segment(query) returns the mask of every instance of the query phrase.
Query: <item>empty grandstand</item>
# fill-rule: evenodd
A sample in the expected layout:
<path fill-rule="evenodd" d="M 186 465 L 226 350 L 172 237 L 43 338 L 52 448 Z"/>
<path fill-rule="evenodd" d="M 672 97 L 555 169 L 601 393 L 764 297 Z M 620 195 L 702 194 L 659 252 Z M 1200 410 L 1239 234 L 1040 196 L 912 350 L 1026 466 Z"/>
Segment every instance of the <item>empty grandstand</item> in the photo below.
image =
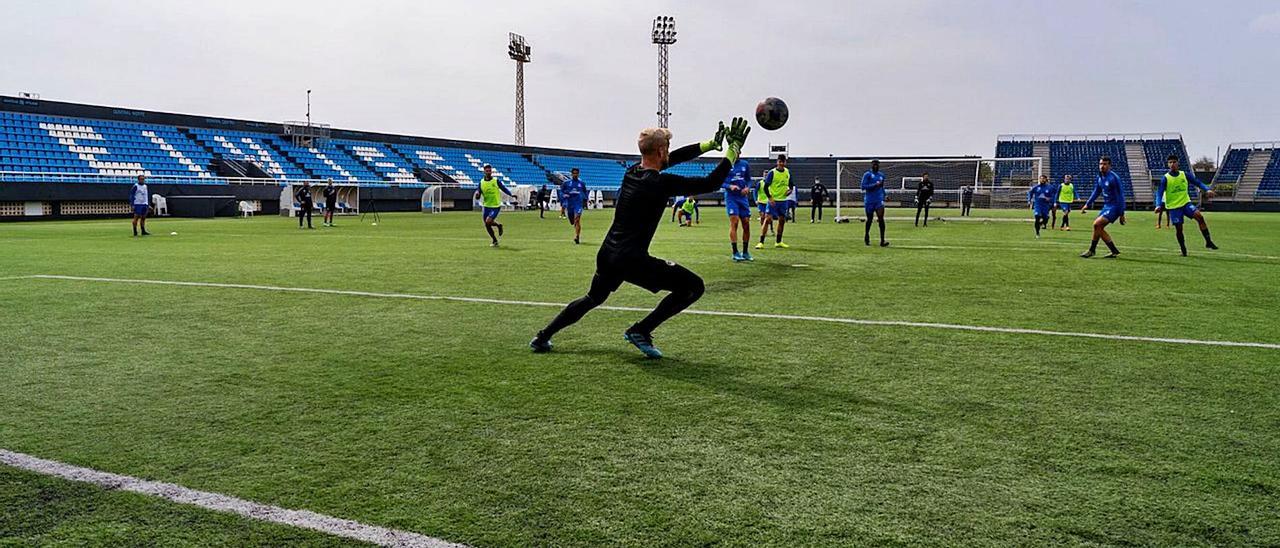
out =
<path fill-rule="evenodd" d="M 409 210 L 417 207 L 422 189 L 434 183 L 473 189 L 484 164 L 492 164 L 496 176 L 509 185 L 537 187 L 562 181 L 577 166 L 589 187 L 612 197 L 627 166 L 639 160 L 636 155 L 483 143 L 325 128 L 325 138 L 300 140 L 283 124 L 164 113 L 0 96 L 0 180 L 7 183 L 0 192 L 7 211 L 25 211 L 27 216 L 62 216 L 73 209 L 57 207 L 60 200 L 103 205 L 75 211 L 112 211 L 121 194 L 109 188 L 92 188 L 93 183 L 128 184 L 139 174 L 150 176 L 152 185 L 165 194 L 204 194 L 191 185 L 228 185 L 230 195 L 263 202 L 263 212 L 275 212 L 275 195 L 248 187 L 287 185 L 290 181 L 332 179 L 369 188 L 361 199 L 380 200 L 381 208 Z M 983 167 L 975 156 L 924 158 L 918 163 L 895 163 L 886 158 L 885 168 L 892 186 L 906 189 L 907 182 L 929 170 L 941 197 L 968 184 L 1020 187 L 1042 169 L 1056 181 L 1074 174 L 1080 193 L 1090 193 L 1099 156 L 1110 155 L 1132 201 L 1150 203 L 1153 181 L 1163 173 L 1165 158 L 1174 153 L 1190 166 L 1180 133 L 1149 134 L 1003 135 L 997 139 L 996 158 L 1036 158 L 1040 161 L 989 162 Z M 1280 160 L 1275 143 L 1234 143 L 1214 181 L 1237 185 L 1236 200 L 1280 201 Z M 793 157 L 789 165 L 803 201 L 812 182 L 819 179 L 831 187 L 837 178 L 837 161 L 831 157 Z M 673 167 L 672 172 L 690 176 L 707 175 L 716 161 L 707 158 Z M 767 158 L 749 158 L 751 173 L 758 175 L 775 164 Z M 457 192 L 450 201 L 455 207 L 470 208 L 466 193 Z"/>
<path fill-rule="evenodd" d="M 1235 199 L 1239 201 L 1280 201 L 1280 140 L 1266 142 L 1243 142 L 1231 144 L 1214 179 L 1214 185 L 1227 184 L 1234 185 Z"/>
<path fill-rule="evenodd" d="M 1166 157 L 1171 154 L 1178 154 L 1183 166 L 1191 166 L 1181 134 L 1175 133 L 1148 133 L 1130 134 L 1119 133 L 1115 134 L 1024 134 L 1002 135 L 997 138 L 996 158 L 1036 157 L 1041 158 L 1045 170 L 1052 181 L 1060 181 L 1067 175 L 1073 176 L 1078 192 L 1086 195 L 1092 191 L 1100 157 L 1108 156 L 1112 159 L 1113 169 L 1122 180 L 1129 200 L 1138 203 L 1148 204 L 1154 201 L 1152 196 L 1154 181 L 1164 173 Z"/>

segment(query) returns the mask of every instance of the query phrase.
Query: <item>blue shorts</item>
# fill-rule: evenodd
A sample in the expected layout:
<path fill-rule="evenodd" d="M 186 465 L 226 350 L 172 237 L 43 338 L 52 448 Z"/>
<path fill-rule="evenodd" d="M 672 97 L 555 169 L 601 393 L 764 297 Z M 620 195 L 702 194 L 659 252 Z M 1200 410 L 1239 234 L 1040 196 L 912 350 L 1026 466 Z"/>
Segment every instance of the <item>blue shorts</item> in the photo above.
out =
<path fill-rule="evenodd" d="M 149 211 L 149 206 L 146 204 L 135 204 L 132 206 L 133 214 L 136 216 L 146 216 Z"/>
<path fill-rule="evenodd" d="M 725 203 L 725 208 L 728 216 L 732 217 L 749 218 L 751 217 L 751 211 L 750 204 L 745 200 L 731 199 L 727 199 Z"/>
<path fill-rule="evenodd" d="M 783 219 L 787 217 L 788 207 L 787 202 L 783 201 L 779 202 L 775 201 L 773 205 L 768 208 L 768 214 L 775 219 Z"/>
<path fill-rule="evenodd" d="M 567 216 L 571 219 L 576 218 L 581 216 L 583 211 L 583 206 L 580 204 L 568 204 L 563 207 Z"/>
<path fill-rule="evenodd" d="M 483 219 L 489 220 L 496 219 L 500 213 L 501 209 L 500 207 L 491 208 L 489 207 L 483 207 Z"/>
<path fill-rule="evenodd" d="M 1111 223 L 1116 222 L 1126 211 L 1122 208 L 1118 208 L 1110 206 L 1104 206 L 1100 211 L 1098 216 L 1106 219 Z"/>
<path fill-rule="evenodd" d="M 1177 225 L 1183 224 L 1184 220 L 1184 217 L 1193 217 L 1198 210 L 1193 204 L 1189 203 L 1177 208 L 1167 209 L 1170 224 Z"/>
<path fill-rule="evenodd" d="M 865 202 L 864 207 L 865 213 L 869 215 L 874 213 L 879 210 L 885 207 L 883 201 L 874 201 L 872 202 Z"/>
<path fill-rule="evenodd" d="M 768 214 L 768 206 L 767 202 L 758 202 L 757 206 L 760 214 L 762 217 Z"/>
<path fill-rule="evenodd" d="M 1057 206 L 1061 211 L 1069 213 L 1071 209 L 1071 202 L 1057 202 Z"/>
<path fill-rule="evenodd" d="M 1034 215 L 1037 217 L 1049 217 L 1052 207 L 1046 204 L 1042 205 L 1038 204 L 1033 207 Z"/>

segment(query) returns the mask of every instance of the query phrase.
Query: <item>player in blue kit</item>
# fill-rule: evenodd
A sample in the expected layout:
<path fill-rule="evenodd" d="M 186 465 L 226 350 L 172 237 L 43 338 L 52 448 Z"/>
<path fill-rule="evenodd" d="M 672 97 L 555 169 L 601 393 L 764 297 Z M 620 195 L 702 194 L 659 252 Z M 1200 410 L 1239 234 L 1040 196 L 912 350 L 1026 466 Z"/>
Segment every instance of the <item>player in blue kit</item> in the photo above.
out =
<path fill-rule="evenodd" d="M 1027 200 L 1034 214 L 1035 233 L 1036 239 L 1040 237 L 1041 227 L 1048 227 L 1050 213 L 1054 205 L 1056 188 L 1048 183 L 1048 175 L 1041 175 L 1039 184 L 1031 188 L 1027 195 Z"/>
<path fill-rule="evenodd" d="M 862 178 L 861 187 L 864 193 L 864 209 L 866 216 L 864 231 L 864 244 L 870 247 L 870 231 L 873 217 L 877 218 L 880 235 L 880 247 L 890 246 L 885 237 L 884 204 L 885 197 L 884 176 L 880 171 L 880 160 L 873 160 L 869 171 L 865 172 Z"/>
<path fill-rule="evenodd" d="M 1188 190 L 1189 184 L 1193 184 L 1203 192 L 1205 197 L 1214 197 L 1214 192 L 1191 173 L 1180 171 L 1178 155 L 1170 155 L 1167 159 L 1168 172 L 1160 180 L 1155 193 L 1156 215 L 1163 211 L 1168 213 L 1170 225 L 1175 227 L 1177 240 L 1180 246 L 1182 256 L 1188 256 L 1183 231 L 1184 217 L 1190 217 L 1197 221 L 1207 248 L 1213 250 L 1218 249 L 1211 236 L 1203 215 L 1191 201 Z"/>
<path fill-rule="evenodd" d="M 1089 250 L 1081 254 L 1081 258 L 1090 258 L 1095 255 L 1097 244 L 1100 239 L 1106 244 L 1111 253 L 1104 258 L 1117 258 L 1120 253 L 1106 229 L 1107 225 L 1118 221 L 1121 225 L 1125 225 L 1125 216 L 1126 200 L 1121 179 L 1111 169 L 1111 157 L 1103 156 L 1099 162 L 1099 173 L 1092 193 L 1080 211 L 1083 215 L 1094 203 L 1097 198 L 1101 195 L 1104 204 L 1093 224 L 1093 230 L 1091 244 Z"/>
<path fill-rule="evenodd" d="M 571 178 L 561 185 L 562 207 L 575 231 L 574 243 L 579 245 L 581 232 L 581 219 L 588 190 L 584 182 L 579 178 L 580 170 L 576 167 L 571 169 Z"/>
<path fill-rule="evenodd" d="M 754 261 L 747 249 L 750 238 L 751 209 L 750 196 L 754 190 L 749 173 L 749 166 L 746 159 L 738 159 L 733 165 L 721 186 L 723 192 L 726 211 L 729 218 L 730 226 L 729 236 L 732 250 L 732 260 L 736 262 Z M 739 226 L 741 230 L 741 241 L 743 245 L 740 253 L 738 236 Z"/>

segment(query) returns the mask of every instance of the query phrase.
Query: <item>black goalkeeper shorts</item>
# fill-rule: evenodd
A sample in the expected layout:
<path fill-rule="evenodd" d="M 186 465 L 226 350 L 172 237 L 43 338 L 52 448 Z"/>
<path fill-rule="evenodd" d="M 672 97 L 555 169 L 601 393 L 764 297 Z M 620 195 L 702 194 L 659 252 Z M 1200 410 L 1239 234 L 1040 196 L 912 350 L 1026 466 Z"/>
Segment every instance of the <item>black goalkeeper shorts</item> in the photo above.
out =
<path fill-rule="evenodd" d="M 649 256 L 627 257 L 618 257 L 600 253 L 597 258 L 597 269 L 591 283 L 589 294 L 598 297 L 606 296 L 620 288 L 623 282 L 630 283 L 654 293 L 661 291 L 674 291 L 694 288 L 702 284 L 701 278 L 691 271 L 675 262 Z"/>

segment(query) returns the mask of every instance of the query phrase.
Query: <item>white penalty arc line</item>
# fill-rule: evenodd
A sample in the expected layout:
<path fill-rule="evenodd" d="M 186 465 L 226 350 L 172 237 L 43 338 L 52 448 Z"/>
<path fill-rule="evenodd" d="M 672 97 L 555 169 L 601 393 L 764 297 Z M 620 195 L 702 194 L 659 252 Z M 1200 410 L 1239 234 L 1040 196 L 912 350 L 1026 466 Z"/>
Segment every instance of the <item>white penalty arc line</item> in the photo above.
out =
<path fill-rule="evenodd" d="M 1280 350 L 1280 344 L 1274 343 L 1157 337 L 1005 327 L 889 320 L 873 320 L 849 318 L 688 309 L 683 314 L 709 316 L 783 320 L 869 326 L 923 328 L 978 332 L 1049 336 L 1188 345 L 1255 348 Z M 564 303 L 468 297 L 369 292 L 363 291 L 226 283 L 71 276 L 63 275 L 28 275 L 18 279 L 38 279 L 142 284 L 290 292 L 383 298 L 562 308 Z M 604 305 L 597 308 L 601 310 L 635 312 L 650 312 L 647 308 Z"/>
<path fill-rule="evenodd" d="M 40 474 L 78 482 L 90 483 L 109 490 L 126 491 L 164 499 L 173 502 L 219 512 L 235 514 L 262 521 L 308 529 L 340 537 L 357 540 L 383 546 L 421 548 L 462 548 L 466 546 L 411 532 L 379 527 L 309 511 L 288 509 L 254 502 L 226 495 L 191 489 L 178 485 L 111 473 L 40 458 L 21 453 L 0 449 L 0 464 Z"/>

